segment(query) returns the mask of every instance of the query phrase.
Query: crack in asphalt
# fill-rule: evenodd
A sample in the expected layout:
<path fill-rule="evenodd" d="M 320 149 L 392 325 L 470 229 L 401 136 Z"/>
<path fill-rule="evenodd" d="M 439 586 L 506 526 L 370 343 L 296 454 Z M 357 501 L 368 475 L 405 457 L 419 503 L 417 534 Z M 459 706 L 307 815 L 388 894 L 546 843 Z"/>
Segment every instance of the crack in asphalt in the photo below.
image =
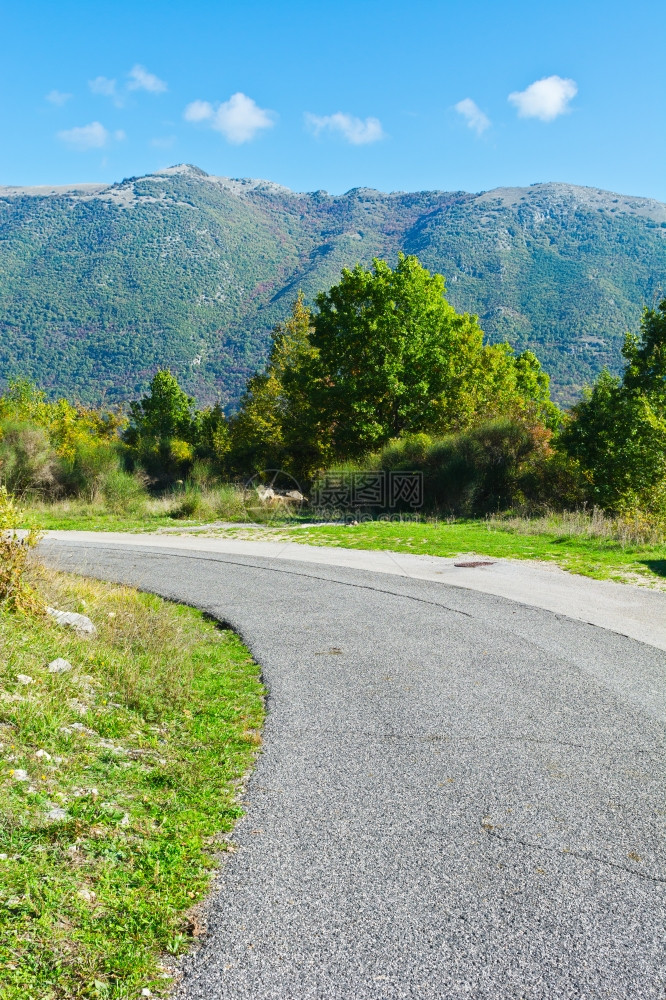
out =
<path fill-rule="evenodd" d="M 636 877 L 656 883 L 666 883 L 666 878 L 641 872 L 616 862 L 610 861 L 585 852 L 563 848 L 551 847 L 547 845 L 534 843 L 520 838 L 507 836 L 497 832 L 497 828 L 481 823 L 480 828 L 486 835 L 511 846 L 516 845 L 535 850 L 542 851 L 564 857 L 570 857 L 580 860 L 592 862 L 619 870 Z"/>

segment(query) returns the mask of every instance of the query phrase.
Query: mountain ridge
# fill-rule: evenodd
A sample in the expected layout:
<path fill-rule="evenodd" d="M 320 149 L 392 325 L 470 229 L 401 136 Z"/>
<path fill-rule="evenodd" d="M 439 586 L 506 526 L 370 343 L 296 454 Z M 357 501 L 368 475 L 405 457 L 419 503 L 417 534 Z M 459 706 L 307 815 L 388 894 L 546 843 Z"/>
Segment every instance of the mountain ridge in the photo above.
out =
<path fill-rule="evenodd" d="M 385 193 L 361 186 L 338 196 L 323 191 L 297 192 L 263 179 L 216 177 L 188 163 L 104 186 L 103 184 L 0 188 L 0 380 L 25 373 L 53 392 L 64 391 L 90 402 L 119 402 L 137 395 L 157 366 L 169 366 L 199 399 L 235 406 L 247 378 L 264 362 L 272 326 L 285 315 L 299 287 L 310 300 L 337 280 L 341 268 L 379 256 L 393 261 L 400 251 L 417 254 L 425 266 L 445 274 L 449 298 L 457 309 L 476 313 L 490 340 L 507 339 L 518 349 L 533 348 L 551 375 L 557 398 L 569 403 L 605 364 L 617 370 L 624 331 L 637 326 L 643 304 L 652 305 L 663 291 L 666 277 L 666 205 L 653 199 L 556 182 L 498 188 L 481 193 L 434 191 Z"/>

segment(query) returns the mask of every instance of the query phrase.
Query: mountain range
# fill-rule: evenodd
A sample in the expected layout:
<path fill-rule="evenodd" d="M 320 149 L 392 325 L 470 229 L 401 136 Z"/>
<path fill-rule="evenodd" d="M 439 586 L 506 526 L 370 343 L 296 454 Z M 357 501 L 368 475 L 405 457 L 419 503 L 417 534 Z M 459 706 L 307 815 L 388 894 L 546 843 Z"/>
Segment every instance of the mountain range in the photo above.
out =
<path fill-rule="evenodd" d="M 296 193 L 272 182 L 211 176 L 188 164 L 110 185 L 85 184 L 62 187 L 0 187 L 0 387 L 14 376 L 28 376 L 54 395 L 62 394 L 89 403 L 119 403 L 138 396 L 157 367 L 169 367 L 202 403 L 218 399 L 230 410 L 236 405 L 247 380 L 265 361 L 272 327 L 287 315 L 299 288 L 309 301 L 338 280 L 341 268 L 381 257 L 394 264 L 399 251 L 417 255 L 425 266 L 446 276 L 448 297 L 457 310 L 476 312 L 489 340 L 507 339 L 517 350 L 534 349 L 551 377 L 555 397 L 565 404 L 573 402 L 604 365 L 619 370 L 624 332 L 638 327 L 643 306 L 656 304 L 666 287 L 666 205 L 658 201 L 560 183 L 496 189 L 479 194 L 437 191 L 384 193 L 361 187 L 335 197 L 325 192 Z"/>

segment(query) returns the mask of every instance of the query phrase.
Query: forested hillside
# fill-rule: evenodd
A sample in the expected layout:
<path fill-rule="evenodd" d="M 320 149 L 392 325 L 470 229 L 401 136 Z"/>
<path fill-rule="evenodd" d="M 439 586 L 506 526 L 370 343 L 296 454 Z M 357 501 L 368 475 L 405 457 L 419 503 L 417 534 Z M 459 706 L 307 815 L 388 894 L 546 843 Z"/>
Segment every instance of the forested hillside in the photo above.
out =
<path fill-rule="evenodd" d="M 0 188 L 0 385 L 13 376 L 27 376 L 50 391 L 94 403 L 135 399 L 158 367 L 169 367 L 199 400 L 235 405 L 249 377 L 265 362 L 271 326 L 286 316 L 300 287 L 308 300 L 337 281 L 341 268 L 382 256 L 394 264 L 399 249 L 418 256 L 425 266 L 446 275 L 449 299 L 456 309 L 476 312 L 489 339 L 507 339 L 519 349 L 532 347 L 551 376 L 554 393 L 562 402 L 572 401 L 605 364 L 618 371 L 624 331 L 638 326 L 643 305 L 653 305 L 666 286 L 666 204 L 563 184 L 542 184 L 475 195 L 462 192 L 383 193 L 361 188 L 336 197 L 324 193 L 298 194 L 268 182 L 214 178 L 193 167 L 176 167 L 148 177 L 128 179 L 112 186 L 86 185 L 69 188 Z"/>

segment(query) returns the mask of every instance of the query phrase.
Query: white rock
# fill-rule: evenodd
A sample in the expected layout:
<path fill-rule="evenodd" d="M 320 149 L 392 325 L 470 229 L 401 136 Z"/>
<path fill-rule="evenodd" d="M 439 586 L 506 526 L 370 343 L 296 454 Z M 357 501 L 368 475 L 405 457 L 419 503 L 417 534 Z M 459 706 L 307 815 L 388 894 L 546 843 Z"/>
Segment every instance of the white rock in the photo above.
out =
<path fill-rule="evenodd" d="M 24 782 L 29 781 L 29 777 L 27 771 L 23 769 L 16 769 L 11 772 L 12 778 L 16 781 Z"/>
<path fill-rule="evenodd" d="M 145 997 L 150 997 L 153 995 L 152 994 L 151 990 L 147 988 L 143 988 L 141 992 L 141 995 Z"/>
<path fill-rule="evenodd" d="M 17 682 L 23 685 L 27 685 L 33 683 L 33 678 L 28 675 L 20 673 L 16 675 Z"/>
<path fill-rule="evenodd" d="M 83 716 L 88 712 L 89 706 L 83 702 L 75 698 L 68 700 L 67 704 L 70 709 L 78 714 Z"/>
<path fill-rule="evenodd" d="M 123 827 L 127 827 L 130 823 L 130 818 L 128 813 L 125 813 L 120 821 L 120 826 Z"/>
<path fill-rule="evenodd" d="M 66 672 L 72 670 L 72 664 L 67 660 L 63 658 L 56 658 L 48 664 L 48 672 L 57 674 Z"/>
<path fill-rule="evenodd" d="M 5 853 L 0 853 L 0 860 L 4 860 L 3 861 L 8 859 L 8 855 Z"/>
<path fill-rule="evenodd" d="M 49 761 L 52 759 L 50 754 L 46 750 L 41 749 L 36 752 L 35 757 L 43 759 Z"/>
<path fill-rule="evenodd" d="M 83 888 L 77 892 L 77 896 L 87 902 L 92 902 L 96 899 L 96 895 L 93 891 L 86 888 Z"/>
<path fill-rule="evenodd" d="M 52 807 L 46 814 L 46 819 L 57 822 L 61 821 L 65 821 L 69 819 L 69 815 L 63 808 L 59 807 Z"/>
<path fill-rule="evenodd" d="M 61 611 L 47 606 L 46 612 L 60 625 L 72 628 L 80 634 L 93 634 L 97 631 L 94 623 L 87 616 L 72 612 Z"/>

